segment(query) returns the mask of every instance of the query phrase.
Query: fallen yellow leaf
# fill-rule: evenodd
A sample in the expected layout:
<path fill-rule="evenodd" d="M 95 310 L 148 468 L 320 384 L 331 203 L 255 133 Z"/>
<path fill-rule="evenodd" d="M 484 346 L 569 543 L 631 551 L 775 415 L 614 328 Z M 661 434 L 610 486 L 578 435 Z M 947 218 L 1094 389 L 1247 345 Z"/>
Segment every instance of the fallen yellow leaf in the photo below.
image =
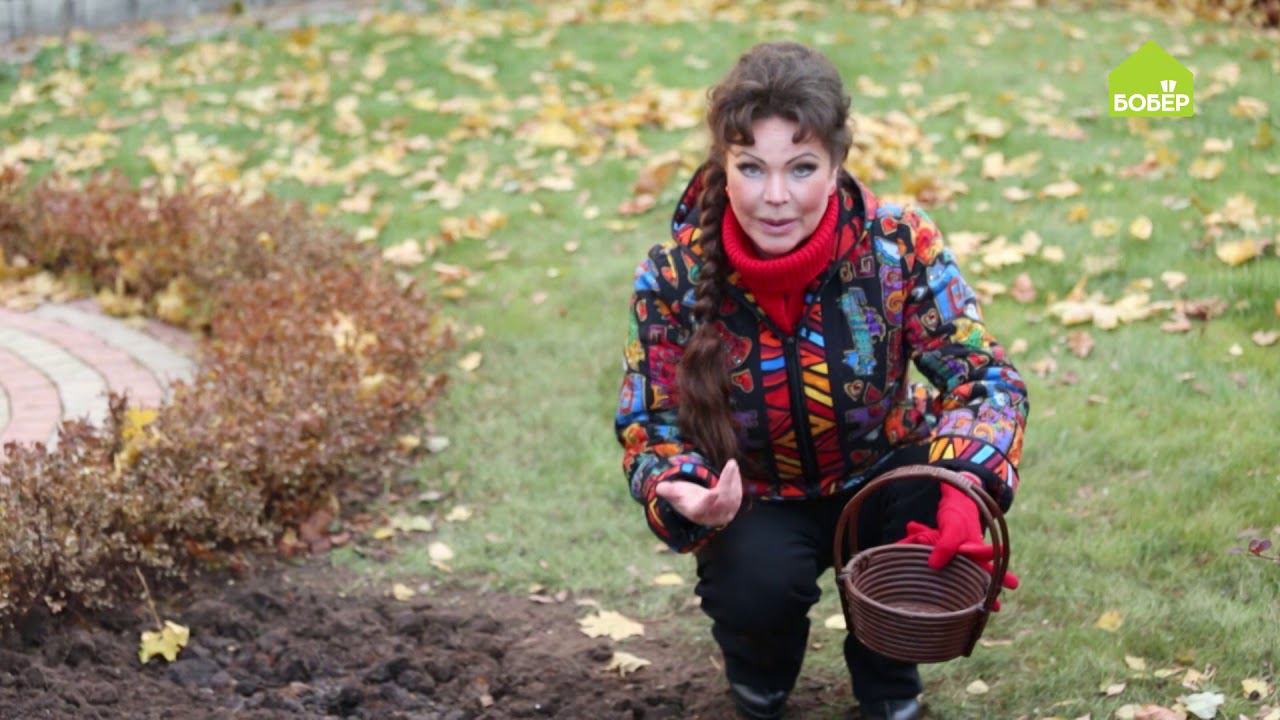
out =
<path fill-rule="evenodd" d="M 999 139 L 1007 134 L 1009 125 L 1004 120 L 994 117 L 986 117 L 973 114 L 965 118 L 972 123 L 969 134 L 976 137 L 989 140 Z"/>
<path fill-rule="evenodd" d="M 1126 655 L 1124 659 L 1126 664 L 1131 670 L 1138 671 L 1146 671 L 1146 663 L 1144 658 L 1134 656 Z"/>
<path fill-rule="evenodd" d="M 615 611 L 607 611 L 601 610 L 595 614 L 579 620 L 581 631 L 589 637 L 597 637 L 606 636 L 619 641 L 633 636 L 645 634 L 643 625 L 626 617 Z"/>
<path fill-rule="evenodd" d="M 1015 186 L 1007 188 L 1002 191 L 1002 197 L 1006 200 L 1016 203 L 1029 200 L 1034 196 L 1031 192 L 1021 187 Z"/>
<path fill-rule="evenodd" d="M 428 555 L 433 562 L 440 563 L 447 562 L 454 559 L 455 555 L 452 549 L 447 545 L 442 542 L 437 541 L 430 544 L 428 548 Z"/>
<path fill-rule="evenodd" d="M 989 686 L 983 681 L 979 679 L 972 682 L 966 687 L 966 692 L 973 695 L 983 695 L 989 692 Z"/>
<path fill-rule="evenodd" d="M 1065 252 L 1060 246 L 1050 245 L 1043 248 L 1040 254 L 1042 259 L 1052 263 L 1062 263 L 1065 259 Z"/>
<path fill-rule="evenodd" d="M 673 573 L 664 573 L 657 576 L 653 579 L 653 584 L 660 586 L 676 586 L 683 585 L 685 581 L 679 574 Z"/>
<path fill-rule="evenodd" d="M 392 589 L 392 595 L 397 601 L 404 602 L 414 597 L 417 593 L 411 588 L 401 583 L 394 583 Z"/>
<path fill-rule="evenodd" d="M 1126 687 L 1126 683 L 1116 683 L 1114 684 L 1105 684 L 1100 687 L 1100 693 L 1108 697 L 1112 697 L 1122 694 Z"/>
<path fill-rule="evenodd" d="M 1094 221 L 1091 225 L 1091 234 L 1096 238 L 1104 238 L 1114 236 L 1118 231 L 1120 226 L 1119 221 L 1111 217 L 1106 217 Z"/>
<path fill-rule="evenodd" d="M 126 412 L 124 427 L 121 430 L 121 439 L 127 444 L 142 438 L 146 426 L 155 420 L 158 415 L 158 410 L 151 408 L 142 408 L 130 407 Z"/>
<path fill-rule="evenodd" d="M 390 527 L 395 530 L 406 533 L 413 532 L 429 533 L 434 529 L 434 525 L 430 518 L 422 515 L 411 515 L 402 513 L 394 516 L 390 519 Z"/>
<path fill-rule="evenodd" d="M 1108 610 L 1101 615 L 1095 623 L 1096 628 L 1109 632 L 1115 632 L 1122 626 L 1123 622 L 1122 614 L 1115 610 Z"/>
<path fill-rule="evenodd" d="M 318 33 L 318 29 L 313 26 L 291 30 L 288 36 L 288 46 L 295 51 L 309 47 L 315 39 Z"/>
<path fill-rule="evenodd" d="M 577 143 L 579 135 L 572 128 L 565 124 L 557 121 L 539 123 L 533 133 L 528 137 L 535 145 L 547 147 L 573 148 Z"/>
<path fill-rule="evenodd" d="M 1113 715 L 1114 720 L 1135 720 L 1138 712 L 1143 708 L 1136 704 L 1126 704 L 1116 709 Z"/>
<path fill-rule="evenodd" d="M 464 522 L 472 518 L 473 512 L 469 507 L 462 505 L 458 505 L 451 509 L 449 513 L 446 515 L 445 520 L 449 522 Z"/>
<path fill-rule="evenodd" d="M 828 629 L 839 630 L 847 630 L 847 622 L 845 617 L 842 613 L 832 615 L 825 619 L 824 623 L 824 627 Z"/>
<path fill-rule="evenodd" d="M 1176 291 L 1182 288 L 1186 283 L 1188 278 L 1186 274 L 1178 271 L 1166 271 L 1161 274 L 1161 280 L 1170 291 Z"/>
<path fill-rule="evenodd" d="M 144 305 L 143 301 L 137 297 L 118 294 L 108 288 L 103 288 L 98 293 L 96 299 L 99 305 L 106 314 L 119 317 L 136 316 L 142 312 Z M 37 287 L 34 294 L 45 296 L 53 293 L 50 288 L 46 293 L 46 288 Z M 44 278 L 46 274 L 42 273 L 36 278 Z"/>
<path fill-rule="evenodd" d="M 139 654 L 140 661 L 145 664 L 153 657 L 159 655 L 169 662 L 174 662 L 180 651 L 188 642 L 190 635 L 189 628 L 172 621 L 166 620 L 163 628 L 158 631 L 144 631 L 141 635 Z"/>
<path fill-rule="evenodd" d="M 370 55 L 362 69 L 362 76 L 367 80 L 371 82 L 375 81 L 381 78 L 386 71 L 387 65 L 385 58 L 379 54 Z"/>
<path fill-rule="evenodd" d="M 459 368 L 467 372 L 472 372 L 479 368 L 483 359 L 482 352 L 474 351 L 464 356 L 457 364 Z"/>
<path fill-rule="evenodd" d="M 1248 96 L 1241 96 L 1237 100 L 1229 109 L 1230 114 L 1235 117 L 1251 119 L 1261 119 L 1267 116 L 1269 112 L 1269 108 L 1266 102 L 1260 99 Z"/>
<path fill-rule="evenodd" d="M 1134 218 L 1129 227 L 1129 231 L 1132 237 L 1139 240 L 1149 240 L 1153 231 L 1153 224 L 1150 218 L 1144 215 Z"/>
<path fill-rule="evenodd" d="M 1043 198 L 1048 197 L 1060 199 L 1064 199 L 1078 195 L 1083 192 L 1083 188 L 1076 182 L 1070 179 L 1062 181 L 1056 182 L 1046 186 L 1040 191 L 1039 196 Z"/>
<path fill-rule="evenodd" d="M 1233 139 L 1223 139 L 1210 137 L 1205 139 L 1202 149 L 1203 153 L 1210 154 L 1229 152 L 1233 147 Z"/>
<path fill-rule="evenodd" d="M 1213 180 L 1220 176 L 1225 168 L 1225 161 L 1219 157 L 1202 157 L 1195 158 L 1188 170 L 1188 174 L 1193 178 L 1203 180 Z"/>
<path fill-rule="evenodd" d="M 419 242 L 414 239 L 407 239 L 399 243 L 385 248 L 382 253 L 382 257 L 393 264 L 407 267 L 419 265 L 426 260 Z"/>
<path fill-rule="evenodd" d="M 627 673 L 636 671 L 643 667 L 651 664 L 650 661 L 622 651 L 615 651 L 606 669 L 607 670 L 618 670 L 620 676 L 625 676 Z"/>
<path fill-rule="evenodd" d="M 1216 249 L 1216 254 L 1219 259 L 1230 266 L 1238 266 L 1260 255 L 1262 250 L 1252 238 L 1246 238 L 1241 240 L 1221 244 Z"/>
<path fill-rule="evenodd" d="M 1270 694 L 1270 689 L 1268 683 L 1264 680 L 1256 678 L 1249 678 L 1242 681 L 1242 688 L 1244 696 L 1251 701 L 1259 699 Z"/>
<path fill-rule="evenodd" d="M 1260 347 L 1268 347 L 1275 344 L 1280 338 L 1280 332 L 1276 331 L 1256 331 L 1250 335 L 1253 342 Z"/>
<path fill-rule="evenodd" d="M 372 375 L 361 377 L 359 383 L 359 392 L 361 396 L 365 398 L 372 397 L 380 389 L 387 379 L 385 373 L 378 372 Z"/>
<path fill-rule="evenodd" d="M 182 275 L 170 281 L 165 289 L 155 296 L 156 312 L 160 318 L 174 325 L 183 325 L 191 314 L 191 298 L 196 292 L 194 286 Z"/>

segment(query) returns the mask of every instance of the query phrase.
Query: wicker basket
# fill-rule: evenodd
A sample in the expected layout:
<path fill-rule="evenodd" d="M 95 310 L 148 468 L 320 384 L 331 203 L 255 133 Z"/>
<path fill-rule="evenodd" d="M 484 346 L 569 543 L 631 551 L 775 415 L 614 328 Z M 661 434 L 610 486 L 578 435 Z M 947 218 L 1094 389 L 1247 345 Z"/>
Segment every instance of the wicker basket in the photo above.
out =
<path fill-rule="evenodd" d="M 845 506 L 836 529 L 833 558 L 840 573 L 836 576 L 847 626 L 864 645 L 890 658 L 913 663 L 943 662 L 961 656 L 968 656 L 981 636 L 1009 564 L 1008 528 L 998 505 L 984 491 L 953 472 L 932 466 L 912 465 L 886 473 L 860 490 Z M 924 545 L 895 544 L 880 546 L 857 552 L 857 517 L 864 500 L 882 486 L 899 480 L 933 479 L 958 487 L 976 502 L 997 552 L 990 575 L 970 558 L 958 555 L 940 571 L 929 568 L 926 562 L 932 548 Z M 846 564 L 846 546 L 856 553 Z"/>

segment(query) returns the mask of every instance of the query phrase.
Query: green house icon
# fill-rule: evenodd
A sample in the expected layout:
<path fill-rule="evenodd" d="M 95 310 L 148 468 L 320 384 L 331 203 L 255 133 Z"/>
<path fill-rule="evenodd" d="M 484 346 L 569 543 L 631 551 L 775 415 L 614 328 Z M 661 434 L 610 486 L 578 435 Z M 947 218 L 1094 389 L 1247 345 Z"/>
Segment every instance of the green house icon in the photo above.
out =
<path fill-rule="evenodd" d="M 1148 41 L 1108 74 L 1109 107 L 1111 116 L 1166 117 L 1190 117 L 1194 115 L 1194 76 L 1189 70 L 1154 41 Z"/>

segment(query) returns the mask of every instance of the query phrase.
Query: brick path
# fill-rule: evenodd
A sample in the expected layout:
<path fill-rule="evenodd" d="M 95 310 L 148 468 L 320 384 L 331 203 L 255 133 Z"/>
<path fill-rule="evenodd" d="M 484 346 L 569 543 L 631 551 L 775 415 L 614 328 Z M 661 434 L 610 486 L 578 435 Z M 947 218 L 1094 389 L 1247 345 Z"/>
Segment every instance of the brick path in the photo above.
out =
<path fill-rule="evenodd" d="M 195 342 L 184 331 L 150 320 L 138 324 L 103 314 L 92 300 L 85 300 L 64 304 L 47 304 L 25 313 L 0 308 L 0 446 L 9 441 L 54 443 L 58 422 L 84 416 L 97 423 L 106 415 L 108 390 L 127 393 L 133 406 L 156 407 L 168 397 L 171 382 L 192 377 L 194 370 Z"/>

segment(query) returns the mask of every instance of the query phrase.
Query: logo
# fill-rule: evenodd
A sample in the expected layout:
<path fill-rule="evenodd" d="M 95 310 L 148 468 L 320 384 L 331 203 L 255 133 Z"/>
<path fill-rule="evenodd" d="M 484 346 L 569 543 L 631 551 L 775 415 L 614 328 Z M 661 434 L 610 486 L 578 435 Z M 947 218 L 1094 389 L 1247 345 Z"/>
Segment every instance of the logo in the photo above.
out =
<path fill-rule="evenodd" d="M 1108 74 L 1110 116 L 1167 117 L 1190 117 L 1194 115 L 1194 76 L 1187 68 L 1153 41 L 1148 41 Z"/>

